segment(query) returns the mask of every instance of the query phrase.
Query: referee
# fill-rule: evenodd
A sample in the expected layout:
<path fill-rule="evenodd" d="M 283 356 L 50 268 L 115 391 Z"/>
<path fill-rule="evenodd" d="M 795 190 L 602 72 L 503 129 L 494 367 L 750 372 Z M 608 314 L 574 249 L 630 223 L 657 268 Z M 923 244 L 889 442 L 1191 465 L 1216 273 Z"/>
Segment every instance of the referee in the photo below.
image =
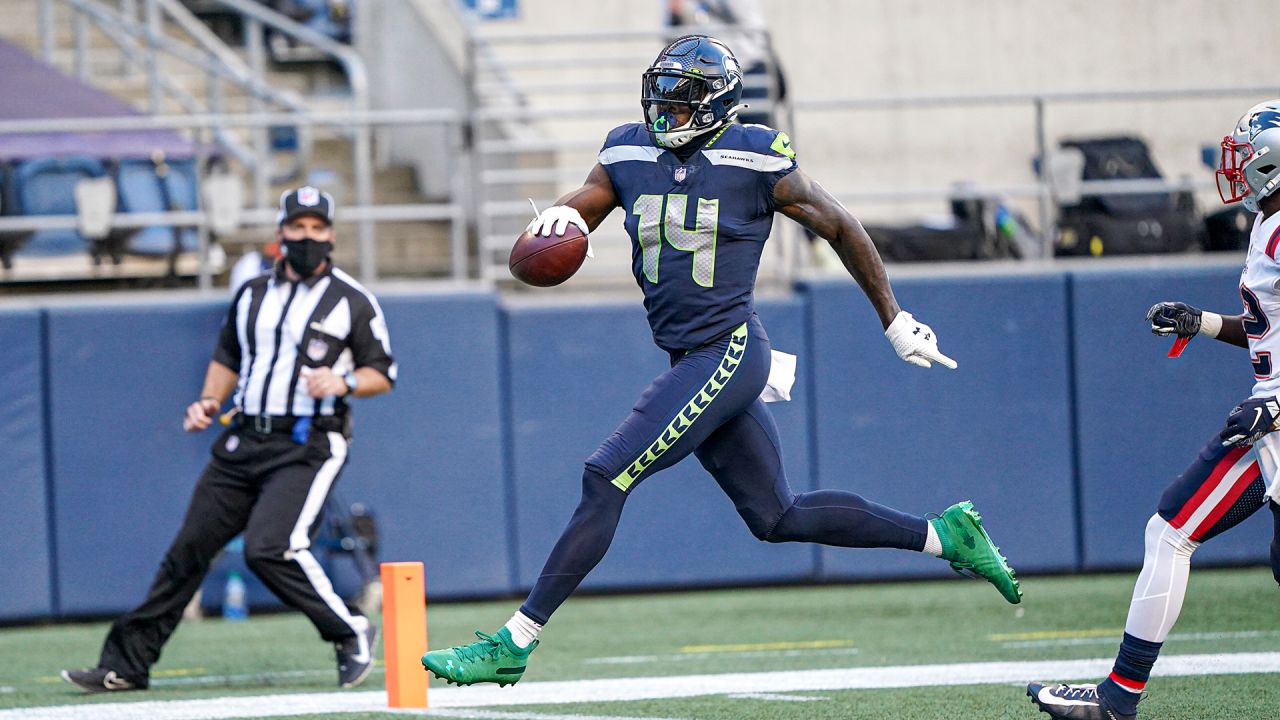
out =
<path fill-rule="evenodd" d="M 386 324 L 377 299 L 350 276 L 331 264 L 334 204 L 330 195 L 308 185 L 282 195 L 277 236 L 286 254 L 273 269 L 245 283 L 232 301 L 198 400 L 187 407 L 182 429 L 195 433 L 209 428 L 224 402 L 234 394 L 233 420 L 212 446 L 212 459 L 197 482 L 184 522 L 161 564 L 144 603 L 112 624 L 96 668 L 61 671 L 62 678 L 88 693 L 148 688 L 150 670 L 222 546 L 243 531 L 245 562 L 281 600 L 305 613 L 325 640 L 336 646 L 340 687 L 352 687 L 363 681 L 372 667 L 376 626 L 340 599 L 310 549 L 324 502 L 346 461 L 351 424 L 350 399 L 387 393 L 396 377 Z"/>

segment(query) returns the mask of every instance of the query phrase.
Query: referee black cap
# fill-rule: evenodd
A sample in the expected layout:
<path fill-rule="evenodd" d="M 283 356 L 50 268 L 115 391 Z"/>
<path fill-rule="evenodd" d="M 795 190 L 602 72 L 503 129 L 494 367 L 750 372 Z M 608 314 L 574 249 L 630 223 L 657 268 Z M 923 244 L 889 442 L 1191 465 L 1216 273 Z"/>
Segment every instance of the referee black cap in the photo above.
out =
<path fill-rule="evenodd" d="M 302 215 L 312 215 L 320 218 L 330 225 L 333 223 L 334 203 L 332 196 L 328 193 L 311 186 L 303 186 L 298 188 L 284 192 L 281 197 L 278 218 L 278 225 L 282 225 Z"/>

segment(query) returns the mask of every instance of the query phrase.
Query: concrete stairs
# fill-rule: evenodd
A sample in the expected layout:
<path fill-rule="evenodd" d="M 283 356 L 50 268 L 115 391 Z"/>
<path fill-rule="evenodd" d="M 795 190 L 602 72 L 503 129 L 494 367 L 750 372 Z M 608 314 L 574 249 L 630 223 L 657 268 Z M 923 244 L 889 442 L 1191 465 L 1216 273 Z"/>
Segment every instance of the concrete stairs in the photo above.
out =
<path fill-rule="evenodd" d="M 447 276 L 451 266 L 448 222 L 406 222 L 375 225 L 378 274 L 390 278 Z M 358 253 L 356 225 L 341 222 L 342 208 L 354 201 L 354 179 L 351 142 L 320 127 L 314 132 L 309 160 L 301 176 L 272 187 L 269 201 L 273 202 L 285 188 L 311 180 L 324 183 L 337 199 L 340 239 L 336 254 L 337 261 L 354 272 Z M 144 66 L 129 63 L 111 38 L 87 22 L 87 66 L 90 83 L 144 111 L 149 110 L 149 84 Z M 310 109 L 341 111 L 350 107 L 347 97 L 333 88 L 342 86 L 341 75 L 318 63 L 271 67 L 265 81 L 273 88 L 294 92 Z M 39 56 L 38 2 L 34 0 L 0 0 L 0 17 L 5 17 L 0 36 Z M 375 167 L 374 204 L 423 203 L 411 168 L 401 166 Z M 77 73 L 72 12 L 61 2 L 54 2 L 56 38 L 53 64 L 70 75 Z M 203 105 L 208 99 L 208 81 L 204 71 L 167 55 L 162 55 L 164 76 Z M 246 227 L 233 235 L 219 238 L 228 252 L 228 268 L 240 254 L 270 239 L 272 227 Z M 222 111 L 230 114 L 250 111 L 249 95 L 231 83 L 222 82 Z M 161 114 L 185 114 L 188 110 L 172 97 L 164 97 Z M 251 176 L 240 167 L 244 178 L 246 203 L 253 205 Z M 165 32 L 173 38 L 188 43 L 187 36 L 178 28 L 166 26 Z M 233 131 L 247 148 L 252 144 L 248 130 Z M 292 158 L 278 158 L 280 167 L 292 164 Z"/>

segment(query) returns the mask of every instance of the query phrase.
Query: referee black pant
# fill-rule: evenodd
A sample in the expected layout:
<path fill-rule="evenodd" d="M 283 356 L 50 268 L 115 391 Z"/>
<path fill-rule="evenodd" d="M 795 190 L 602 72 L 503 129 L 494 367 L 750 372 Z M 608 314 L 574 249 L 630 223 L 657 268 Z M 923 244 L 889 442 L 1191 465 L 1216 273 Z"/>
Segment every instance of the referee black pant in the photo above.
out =
<path fill-rule="evenodd" d="M 113 624 L 102 649 L 98 667 L 110 669 L 142 688 L 148 686 L 149 672 L 181 618 L 184 609 L 201 584 L 213 559 L 230 540 L 243 531 L 246 563 L 283 602 L 306 613 L 324 640 L 337 642 L 363 631 L 369 621 L 339 598 L 310 548 L 322 507 L 347 458 L 347 439 L 339 432 L 312 432 L 306 444 L 296 444 L 289 433 L 261 434 L 243 426 L 227 430 L 213 444 L 212 459 L 198 481 L 181 529 L 162 561 L 145 601 Z"/>

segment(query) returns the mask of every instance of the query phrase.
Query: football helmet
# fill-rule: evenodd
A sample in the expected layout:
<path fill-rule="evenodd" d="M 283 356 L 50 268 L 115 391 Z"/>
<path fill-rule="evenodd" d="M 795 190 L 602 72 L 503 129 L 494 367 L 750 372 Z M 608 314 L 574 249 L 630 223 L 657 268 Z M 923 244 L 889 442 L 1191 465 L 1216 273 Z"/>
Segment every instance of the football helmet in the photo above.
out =
<path fill-rule="evenodd" d="M 1229 204 L 1242 200 L 1247 211 L 1257 212 L 1259 202 L 1273 193 L 1280 187 L 1280 100 L 1271 100 L 1254 106 L 1241 117 L 1232 133 L 1224 137 L 1221 143 L 1220 165 L 1216 175 L 1219 194 L 1223 202 Z"/>
<path fill-rule="evenodd" d="M 646 125 L 658 146 L 676 149 L 703 134 L 721 127 L 741 109 L 742 73 L 737 59 L 724 43 L 705 35 L 688 35 L 676 39 L 663 49 L 642 77 L 642 106 Z M 676 126 L 676 115 L 670 109 L 674 104 L 689 107 L 691 114 L 686 123 Z"/>

